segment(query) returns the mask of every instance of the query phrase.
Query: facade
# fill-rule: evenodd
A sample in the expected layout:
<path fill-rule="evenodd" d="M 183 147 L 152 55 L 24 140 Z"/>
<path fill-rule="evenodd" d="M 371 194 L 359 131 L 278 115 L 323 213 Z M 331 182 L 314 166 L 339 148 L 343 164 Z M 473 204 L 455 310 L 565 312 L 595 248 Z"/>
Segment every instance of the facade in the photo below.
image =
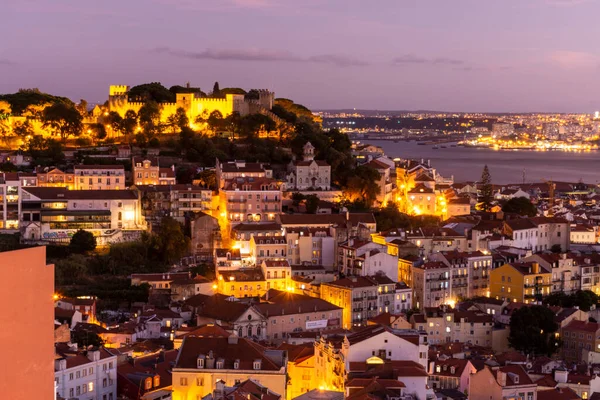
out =
<path fill-rule="evenodd" d="M 83 398 L 97 400 L 117 400 L 117 356 L 112 355 L 105 348 L 90 350 L 85 355 L 69 348 L 64 345 L 56 345 L 57 358 L 54 363 L 54 375 L 57 389 L 56 393 L 63 398 Z"/>
<path fill-rule="evenodd" d="M 139 192 L 141 200 L 143 217 L 149 222 L 159 223 L 161 218 L 165 216 L 170 216 L 179 221 L 184 222 L 186 213 L 210 212 L 212 199 L 212 190 L 188 184 L 170 184 L 168 185 L 137 185 L 132 188 Z"/>
<path fill-rule="evenodd" d="M 537 386 L 526 373 L 522 366 L 513 364 L 502 367 L 492 367 L 486 366 L 475 374 L 471 376 L 469 388 L 469 399 L 478 400 L 499 400 L 512 399 L 537 400 Z"/>
<path fill-rule="evenodd" d="M 455 389 L 465 393 L 469 391 L 470 376 L 478 371 L 469 360 L 451 358 L 444 360 L 431 361 L 429 367 L 429 386 L 435 389 Z"/>
<path fill-rule="evenodd" d="M 51 167 L 47 167 L 43 168 L 36 168 L 35 172 L 37 176 L 37 186 L 44 187 L 66 187 L 71 190 L 75 189 L 75 181 L 73 172 L 65 172 L 57 168 Z"/>
<path fill-rule="evenodd" d="M 415 314 L 411 320 L 414 328 L 421 332 L 426 332 L 429 344 L 438 344 L 458 342 L 481 346 L 491 347 L 492 343 L 492 332 L 494 324 L 493 316 L 483 312 L 467 311 L 459 311 L 446 306 L 442 306 L 437 308 L 425 308 L 424 314 Z"/>
<path fill-rule="evenodd" d="M 268 350 L 258 344 L 236 336 L 215 335 L 204 337 L 190 335 L 184 338 L 172 375 L 173 379 L 172 400 L 185 400 L 201 398 L 213 392 L 220 381 L 227 386 L 233 386 L 248 379 L 252 379 L 277 393 L 286 394 L 287 358 L 284 351 L 276 350 Z"/>
<path fill-rule="evenodd" d="M 241 255 L 247 257 L 250 253 L 250 242 L 252 237 L 271 236 L 276 236 L 284 234 L 280 224 L 274 223 L 240 223 L 232 227 L 231 232 L 232 248 L 239 250 Z"/>
<path fill-rule="evenodd" d="M 126 231 L 139 232 L 146 230 L 146 224 L 141 214 L 140 200 L 135 192 L 128 190 L 82 190 L 70 191 L 66 188 L 46 187 L 34 187 L 23 189 L 22 195 L 21 232 L 25 240 L 56 242 L 68 242 L 70 238 L 77 230 L 82 229 L 92 232 L 97 239 L 98 245 L 105 245 L 112 242 L 128 240 L 125 235 Z"/>
<path fill-rule="evenodd" d="M 3 278 L 0 282 L 0 299 L 5 305 L 12 304 L 18 299 L 18 306 L 5 306 L 0 309 L 0 320 L 7 322 L 6 328 L 0 329 L 0 339 L 5 345 L 4 356 L 7 362 L 0 380 L 0 392 L 4 398 L 15 400 L 52 399 L 55 388 L 53 380 L 54 344 L 54 307 L 53 303 L 54 283 L 54 265 L 46 265 L 46 254 L 45 247 L 34 247 L 15 251 L 0 252 L 0 272 Z M 17 343 L 27 343 L 23 347 Z"/>
<path fill-rule="evenodd" d="M 456 301 L 451 285 L 451 270 L 449 266 L 442 262 L 430 261 L 412 268 L 412 280 L 414 296 L 413 301 L 413 305 L 421 310 L 424 307 L 437 307 L 443 304 L 451 304 Z"/>
<path fill-rule="evenodd" d="M 288 189 L 300 190 L 331 190 L 331 166 L 324 161 L 315 160 L 314 147 L 309 141 L 303 146 L 303 160 L 292 162 L 288 168 L 287 184 Z"/>
<path fill-rule="evenodd" d="M 489 296 L 489 273 L 492 268 L 492 256 L 479 251 L 469 252 L 450 251 L 430 254 L 429 259 L 433 261 L 439 261 L 443 262 L 450 267 L 452 275 L 452 280 L 451 284 L 453 291 L 453 295 L 456 297 L 468 298 L 476 296 Z"/>
<path fill-rule="evenodd" d="M 17 173 L 0 173 L 0 231 L 9 232 L 17 232 L 20 226 L 19 222 L 21 213 L 21 191 L 23 186 L 20 178 Z"/>
<path fill-rule="evenodd" d="M 222 162 L 217 159 L 216 162 L 215 172 L 217 181 L 217 188 L 222 189 L 225 183 L 225 181 L 238 178 L 266 178 L 273 179 L 273 172 L 270 166 L 262 163 L 251 163 L 240 160 Z"/>
<path fill-rule="evenodd" d="M 563 345 L 561 349 L 564 360 L 571 362 L 578 362 L 585 361 L 584 354 L 585 351 L 600 352 L 600 326 L 598 323 L 585 321 L 574 320 L 562 328 L 562 335 Z"/>
<path fill-rule="evenodd" d="M 132 157 L 132 180 L 135 185 L 172 185 L 176 184 L 176 180 L 174 168 L 160 165 L 160 161 L 158 157 Z"/>
<path fill-rule="evenodd" d="M 126 188 L 124 165 L 77 165 L 73 167 L 74 185 L 74 190 L 118 190 Z"/>
<path fill-rule="evenodd" d="M 319 265 L 329 269 L 333 269 L 335 262 L 335 252 L 336 247 L 335 238 L 332 236 L 330 228 L 289 228 L 285 230 L 285 234 L 288 247 L 287 253 L 287 257 L 290 264 L 295 266 L 303 264 Z"/>
<path fill-rule="evenodd" d="M 250 259 L 252 264 L 261 265 L 263 261 L 267 260 L 282 261 L 287 261 L 287 245 L 285 236 L 267 236 L 263 237 L 252 237 L 250 241 Z"/>
<path fill-rule="evenodd" d="M 286 399 L 294 399 L 312 390 L 316 387 L 315 378 L 315 365 L 314 344 L 308 344 L 294 345 L 283 343 L 277 349 L 287 351 L 288 355 L 288 374 L 290 378 L 290 382 L 288 385 Z"/>
<path fill-rule="evenodd" d="M 567 294 L 571 294 L 576 292 L 581 289 L 582 281 L 582 267 L 572 258 L 565 253 L 561 254 L 550 253 L 552 254 L 544 254 L 542 253 L 529 256 L 522 259 L 523 262 L 537 262 L 545 269 L 552 272 L 552 292 L 563 292 Z"/>
<path fill-rule="evenodd" d="M 503 233 L 512 238 L 512 246 L 523 249 L 528 249 L 534 252 L 549 250 L 554 246 L 560 246 L 562 251 L 568 251 L 570 244 L 570 223 L 566 220 L 559 218 L 534 217 L 532 218 L 521 218 L 506 220 L 503 226 Z"/>
<path fill-rule="evenodd" d="M 273 179 L 269 178 L 262 178 L 245 177 L 241 178 L 235 178 L 224 181 L 223 187 L 220 191 L 220 209 L 223 217 L 232 225 L 242 222 L 274 222 L 277 214 L 281 212 L 282 202 L 282 187 L 280 183 Z"/>
<path fill-rule="evenodd" d="M 260 264 L 261 271 L 266 279 L 266 290 L 275 289 L 285 291 L 290 291 L 292 287 L 291 280 L 291 268 L 286 259 L 263 259 Z"/>
<path fill-rule="evenodd" d="M 542 297 L 551 293 L 552 283 L 552 273 L 536 262 L 524 262 L 520 263 L 505 264 L 499 268 L 493 269 L 490 273 L 490 297 L 505 300 L 517 302 L 532 303 L 541 302 Z"/>
<path fill-rule="evenodd" d="M 371 277 L 353 276 L 321 284 L 321 299 L 322 299 L 343 309 L 343 320 L 342 327 L 346 329 L 356 326 L 363 326 L 367 324 L 367 320 L 376 316 L 381 313 L 393 311 L 395 294 L 395 282 L 384 275 L 376 275 Z"/>

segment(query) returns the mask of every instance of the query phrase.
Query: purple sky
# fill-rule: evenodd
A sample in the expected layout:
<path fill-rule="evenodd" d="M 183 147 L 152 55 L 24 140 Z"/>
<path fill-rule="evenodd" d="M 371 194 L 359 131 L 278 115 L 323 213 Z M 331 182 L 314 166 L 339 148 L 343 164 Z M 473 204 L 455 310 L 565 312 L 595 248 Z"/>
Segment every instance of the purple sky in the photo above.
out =
<path fill-rule="evenodd" d="M 274 89 L 277 96 L 291 98 L 312 108 L 429 109 L 459 111 L 537 111 L 592 112 L 600 107 L 600 0 L 212 0 L 19 0 L 4 2 L 0 29 L 0 93 L 12 92 L 25 87 L 37 87 L 44 91 L 90 101 L 105 101 L 110 84 L 135 84 L 157 80 L 168 86 L 189 82 L 208 91 L 217 79 L 222 86 Z"/>

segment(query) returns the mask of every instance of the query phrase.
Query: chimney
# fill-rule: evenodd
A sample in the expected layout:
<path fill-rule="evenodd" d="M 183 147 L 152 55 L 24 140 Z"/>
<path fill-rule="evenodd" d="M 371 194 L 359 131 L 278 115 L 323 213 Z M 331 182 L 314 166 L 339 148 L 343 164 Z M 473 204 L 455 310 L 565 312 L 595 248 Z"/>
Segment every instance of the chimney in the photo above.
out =
<path fill-rule="evenodd" d="M 535 262 L 533 262 L 532 267 L 532 271 L 535 275 L 536 274 L 540 273 L 540 267 L 539 263 Z"/>
<path fill-rule="evenodd" d="M 565 369 L 556 369 L 554 372 L 554 380 L 558 383 L 566 383 L 568 379 L 568 371 Z"/>
<path fill-rule="evenodd" d="M 228 336 L 228 344 L 232 345 L 234 344 L 238 344 L 238 336 L 231 334 L 233 335 Z"/>
<path fill-rule="evenodd" d="M 350 212 L 348 211 L 346 211 L 346 221 L 349 221 L 350 219 Z"/>
<path fill-rule="evenodd" d="M 499 385 L 503 387 L 506 386 L 506 373 L 502 371 L 498 370 L 497 375 L 497 381 Z"/>
<path fill-rule="evenodd" d="M 89 350 L 87 354 L 88 359 L 92 361 L 99 361 L 100 359 L 100 351 L 98 350 Z"/>
<path fill-rule="evenodd" d="M 428 373 L 432 376 L 435 370 L 435 361 L 430 361 L 429 364 L 429 369 Z"/>
<path fill-rule="evenodd" d="M 175 166 L 174 163 L 171 167 L 172 171 L 175 172 Z"/>

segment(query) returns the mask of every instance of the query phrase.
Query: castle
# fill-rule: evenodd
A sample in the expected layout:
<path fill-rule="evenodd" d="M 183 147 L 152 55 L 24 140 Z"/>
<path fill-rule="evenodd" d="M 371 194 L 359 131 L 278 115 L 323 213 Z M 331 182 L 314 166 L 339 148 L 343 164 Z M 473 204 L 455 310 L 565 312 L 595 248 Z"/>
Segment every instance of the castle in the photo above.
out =
<path fill-rule="evenodd" d="M 199 97 L 199 94 L 193 93 L 177 93 L 175 103 L 161 103 L 161 121 L 165 122 L 169 116 L 175 113 L 178 108 L 184 109 L 190 121 L 194 121 L 197 116 L 202 116 L 206 118 L 214 111 L 219 111 L 224 118 L 236 111 L 242 116 L 252 114 L 260 113 L 268 116 L 276 120 L 279 120 L 271 111 L 274 101 L 274 93 L 267 90 L 259 90 L 259 99 L 245 99 L 245 96 L 241 94 L 226 94 L 225 98 Z M 115 111 L 123 117 L 128 110 L 132 110 L 137 113 L 144 104 L 144 102 L 131 102 L 128 95 L 129 90 L 129 86 L 123 85 L 110 85 L 108 107 L 109 111 Z"/>

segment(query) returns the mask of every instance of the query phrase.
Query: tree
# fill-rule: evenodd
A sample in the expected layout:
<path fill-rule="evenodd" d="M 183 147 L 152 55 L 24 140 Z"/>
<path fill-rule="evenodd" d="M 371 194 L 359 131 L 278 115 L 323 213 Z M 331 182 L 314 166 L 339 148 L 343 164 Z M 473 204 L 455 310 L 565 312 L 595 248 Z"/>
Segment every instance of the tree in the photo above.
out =
<path fill-rule="evenodd" d="M 158 82 L 148 83 L 135 86 L 130 88 L 128 92 L 128 96 L 133 99 L 137 101 L 144 101 L 149 102 L 162 103 L 175 102 L 176 98 L 175 94 Z"/>
<path fill-rule="evenodd" d="M 10 122 L 9 118 L 11 114 L 11 106 L 8 102 L 0 100 L 0 134 L 6 138 L 10 134 L 11 130 Z"/>
<path fill-rule="evenodd" d="M 28 136 L 32 136 L 34 135 L 34 131 L 33 127 L 29 121 L 27 120 L 26 120 L 22 122 L 16 122 L 13 127 L 13 133 L 19 137 L 23 139 L 27 138 Z"/>
<path fill-rule="evenodd" d="M 135 111 L 130 109 L 126 111 L 124 116 L 122 120 L 122 124 L 121 131 L 128 139 L 130 142 L 132 137 L 135 132 L 138 125 L 138 116 Z"/>
<path fill-rule="evenodd" d="M 400 212 L 396 203 L 389 201 L 385 207 L 380 209 L 380 211 L 376 215 L 377 228 L 381 231 L 386 231 L 391 229 L 400 228 L 406 229 L 410 227 L 411 223 L 410 217 L 406 214 Z"/>
<path fill-rule="evenodd" d="M 305 199 L 305 197 L 302 193 L 298 192 L 294 192 L 292 195 L 292 201 L 294 206 L 297 207 L 298 207 L 301 202 Z"/>
<path fill-rule="evenodd" d="M 305 202 L 306 212 L 310 214 L 316 214 L 320 200 L 318 196 L 316 194 L 312 194 L 305 197 Z"/>
<path fill-rule="evenodd" d="M 109 111 L 107 118 L 106 116 L 106 121 L 110 126 L 112 130 L 118 134 L 123 134 L 123 119 L 119 113 L 115 111 Z"/>
<path fill-rule="evenodd" d="M 544 304 L 552 306 L 559 306 L 565 308 L 579 307 L 583 311 L 589 311 L 594 306 L 598 304 L 599 297 L 593 291 L 585 290 L 580 290 L 575 293 L 568 295 L 563 292 L 556 292 L 544 297 L 543 302 Z"/>
<path fill-rule="evenodd" d="M 217 110 L 211 112 L 207 120 L 207 123 L 210 129 L 215 133 L 223 128 L 223 116 L 221 112 Z"/>
<path fill-rule="evenodd" d="M 536 206 L 532 204 L 530 200 L 525 197 L 510 198 L 502 207 L 502 211 L 508 213 L 515 213 L 524 216 L 533 217 L 537 215 L 537 210 Z"/>
<path fill-rule="evenodd" d="M 199 179 L 202 186 L 211 189 L 216 189 L 217 185 L 216 177 L 216 173 L 215 170 L 211 169 L 205 169 L 198 174 L 198 179 Z"/>
<path fill-rule="evenodd" d="M 181 224 L 171 217 L 163 217 L 160 223 L 157 233 L 148 238 L 152 248 L 156 251 L 161 260 L 170 263 L 177 262 L 189 251 L 190 239 L 184 235 Z"/>
<path fill-rule="evenodd" d="M 493 197 L 493 187 L 491 181 L 491 176 L 487 164 L 484 167 L 481 178 L 479 183 L 480 189 L 479 200 L 478 198 L 480 209 L 487 212 L 491 211 L 492 207 Z"/>
<path fill-rule="evenodd" d="M 219 83 L 217 82 L 215 82 L 213 87 L 212 96 L 213 97 L 221 97 L 221 91 L 220 93 Z"/>
<path fill-rule="evenodd" d="M 105 125 L 104 125 L 100 123 L 93 123 L 95 124 L 90 124 L 88 129 L 91 134 L 98 140 L 102 140 L 106 138 L 107 136 Z"/>
<path fill-rule="evenodd" d="M 555 321 L 555 314 L 548 307 L 535 305 L 533 306 L 526 306 L 514 311 L 511 317 L 510 322 L 509 345 L 515 349 L 531 356 L 545 355 L 550 356 L 558 350 L 561 344 L 561 340 L 554 335 L 559 326 Z"/>
<path fill-rule="evenodd" d="M 149 101 L 144 104 L 140 109 L 138 113 L 139 122 L 144 133 L 147 137 L 149 139 L 156 135 L 161 133 L 162 127 L 160 123 L 161 107 L 159 104 L 153 101 Z"/>
<path fill-rule="evenodd" d="M 174 114 L 170 115 L 167 119 L 167 124 L 171 129 L 173 134 L 189 126 L 189 120 L 185 111 L 182 107 L 179 107 Z"/>
<path fill-rule="evenodd" d="M 348 180 L 344 192 L 345 197 L 352 202 L 358 201 L 368 208 L 373 204 L 379 192 L 379 187 L 377 183 L 380 178 L 379 172 L 370 166 L 362 165 L 356 168 Z"/>
<path fill-rule="evenodd" d="M 70 250 L 74 253 L 83 254 L 95 250 L 97 244 L 95 236 L 91 232 L 81 229 L 79 229 L 72 237 L 69 246 Z"/>
<path fill-rule="evenodd" d="M 50 128 L 54 133 L 59 135 L 64 142 L 69 136 L 80 136 L 83 126 L 82 121 L 82 117 L 75 107 L 59 102 L 45 108 L 42 114 L 42 119 L 44 128 Z"/>
<path fill-rule="evenodd" d="M 250 114 L 241 118 L 240 125 L 240 132 L 242 137 L 248 138 L 252 138 L 256 136 L 260 131 L 264 131 L 268 132 L 276 129 L 276 125 L 274 121 L 269 117 L 265 115 L 259 114 Z"/>
<path fill-rule="evenodd" d="M 80 102 L 75 106 L 78 112 L 84 117 L 88 115 L 88 103 L 86 100 L 82 99 L 80 99 Z"/>

